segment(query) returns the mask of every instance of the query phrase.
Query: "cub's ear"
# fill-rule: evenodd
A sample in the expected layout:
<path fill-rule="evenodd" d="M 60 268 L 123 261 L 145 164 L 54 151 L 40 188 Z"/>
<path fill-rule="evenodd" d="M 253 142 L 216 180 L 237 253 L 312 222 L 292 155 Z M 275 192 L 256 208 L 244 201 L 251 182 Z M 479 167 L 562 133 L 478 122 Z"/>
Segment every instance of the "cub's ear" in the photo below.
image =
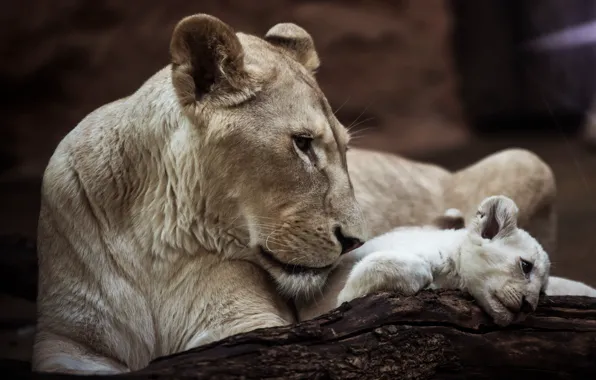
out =
<path fill-rule="evenodd" d="M 183 18 L 174 29 L 170 45 L 173 85 L 183 105 L 188 105 L 200 100 L 207 94 L 225 95 L 242 90 L 247 84 L 248 76 L 244 68 L 244 53 L 241 43 L 231 27 L 214 17 L 206 14 L 199 14 Z"/>
<path fill-rule="evenodd" d="M 513 200 L 503 195 L 487 197 L 480 204 L 472 225 L 472 230 L 477 233 L 483 238 L 492 240 L 496 237 L 503 237 L 511 235 L 516 229 L 519 210 L 517 206 Z"/>
<path fill-rule="evenodd" d="M 292 23 L 281 23 L 272 27 L 265 35 L 265 40 L 274 45 L 282 49 L 288 54 L 310 71 L 314 73 L 320 67 L 320 61 L 315 48 L 314 42 L 310 34 L 300 26 Z"/>

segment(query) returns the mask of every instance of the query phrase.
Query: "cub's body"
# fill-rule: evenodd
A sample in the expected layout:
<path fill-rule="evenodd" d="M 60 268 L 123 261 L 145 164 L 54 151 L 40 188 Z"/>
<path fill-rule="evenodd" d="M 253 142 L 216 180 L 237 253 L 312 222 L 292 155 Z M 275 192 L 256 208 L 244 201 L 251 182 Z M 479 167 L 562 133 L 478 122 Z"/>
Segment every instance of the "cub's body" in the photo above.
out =
<path fill-rule="evenodd" d="M 581 295 L 596 296 L 596 289 L 572 280 L 550 276 L 550 259 L 538 241 L 524 230 L 517 226 L 519 211 L 514 201 L 504 196 L 492 196 L 483 200 L 470 224 L 465 229 L 462 214 L 457 210 L 451 209 L 435 220 L 435 225 L 400 227 L 375 237 L 343 258 L 338 268 L 332 276 L 324 292 L 314 304 L 311 314 L 304 314 L 303 318 L 310 318 L 352 299 L 379 291 L 396 291 L 406 295 L 412 295 L 425 288 L 459 289 L 470 292 L 482 307 L 493 317 L 496 323 L 506 325 L 524 317 L 536 307 L 540 293 L 551 295 Z M 444 228 L 445 225 L 457 225 L 457 228 Z M 330 300 L 337 298 L 336 304 L 331 304 Z"/>

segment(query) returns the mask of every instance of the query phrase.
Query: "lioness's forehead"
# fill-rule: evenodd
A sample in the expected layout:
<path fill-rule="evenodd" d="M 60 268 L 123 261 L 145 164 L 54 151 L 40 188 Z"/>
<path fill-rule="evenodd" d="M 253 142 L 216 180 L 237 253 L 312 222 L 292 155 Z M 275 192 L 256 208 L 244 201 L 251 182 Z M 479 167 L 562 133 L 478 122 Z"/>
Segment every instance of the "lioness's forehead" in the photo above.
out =
<path fill-rule="evenodd" d="M 346 130 L 337 120 L 323 93 L 319 87 L 313 75 L 299 63 L 258 37 L 239 33 L 238 35 L 245 51 L 245 63 L 248 70 L 263 78 L 264 82 L 260 91 L 256 96 L 256 102 L 260 103 L 259 110 L 267 112 L 272 116 L 283 120 L 288 123 L 287 127 L 304 128 L 306 133 L 313 133 L 327 142 L 332 143 L 334 139 L 340 147 L 344 147 L 348 144 L 349 136 Z"/>

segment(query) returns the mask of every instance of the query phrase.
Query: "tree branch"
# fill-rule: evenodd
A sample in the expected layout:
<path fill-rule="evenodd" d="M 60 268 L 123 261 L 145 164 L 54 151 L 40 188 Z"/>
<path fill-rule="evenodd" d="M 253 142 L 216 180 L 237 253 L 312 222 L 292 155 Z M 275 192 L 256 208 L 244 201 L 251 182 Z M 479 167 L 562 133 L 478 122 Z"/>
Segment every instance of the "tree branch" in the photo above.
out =
<path fill-rule="evenodd" d="M 189 378 L 230 379 L 385 379 L 497 379 L 522 378 L 559 379 L 596 378 L 596 299 L 585 297 L 554 297 L 542 299 L 538 309 L 523 322 L 504 328 L 495 326 L 470 297 L 451 291 L 425 291 L 414 297 L 402 297 L 395 294 L 381 293 L 358 299 L 316 319 L 291 326 L 259 330 L 235 336 L 195 349 L 155 360 L 145 369 L 118 377 L 125 379 L 176 379 Z M 22 370 L 8 372 L 13 375 L 18 372 L 21 378 L 50 378 L 50 375 L 28 374 Z M 76 376 L 56 375 L 51 378 L 72 378 Z"/>

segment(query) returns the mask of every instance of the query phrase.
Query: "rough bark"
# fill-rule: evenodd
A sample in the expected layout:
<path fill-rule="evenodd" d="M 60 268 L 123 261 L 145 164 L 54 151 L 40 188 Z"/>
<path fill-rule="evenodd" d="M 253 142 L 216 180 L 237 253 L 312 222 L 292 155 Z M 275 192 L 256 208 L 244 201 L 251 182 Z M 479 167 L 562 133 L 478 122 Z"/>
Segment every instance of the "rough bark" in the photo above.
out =
<path fill-rule="evenodd" d="M 217 379 L 447 379 L 532 379 L 596 379 L 596 299 L 584 297 L 554 297 L 542 299 L 536 312 L 520 323 L 504 328 L 496 327 L 470 298 L 458 292 L 425 291 L 414 297 L 404 297 L 388 293 L 375 294 L 353 301 L 317 319 L 286 327 L 259 330 L 231 337 L 203 347 L 156 360 L 143 370 L 121 376 L 125 379 L 180 379 L 184 378 Z M 49 375 L 30 374 L 22 367 L 10 370 L 5 362 L 0 368 L 12 378 L 49 378 Z"/>

